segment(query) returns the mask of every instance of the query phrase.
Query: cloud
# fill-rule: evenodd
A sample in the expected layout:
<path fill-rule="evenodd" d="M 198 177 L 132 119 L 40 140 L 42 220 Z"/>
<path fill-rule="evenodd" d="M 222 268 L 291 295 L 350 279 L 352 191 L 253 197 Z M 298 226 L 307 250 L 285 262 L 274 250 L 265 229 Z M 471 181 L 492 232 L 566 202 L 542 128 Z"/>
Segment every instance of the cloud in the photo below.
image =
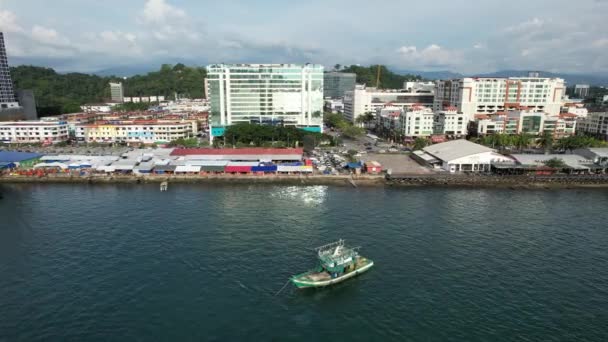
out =
<path fill-rule="evenodd" d="M 23 32 L 23 28 L 17 24 L 17 19 L 16 15 L 12 12 L 7 10 L 0 10 L 0 32 Z"/>
<path fill-rule="evenodd" d="M 155 0 L 125 1 L 120 7 L 120 16 L 113 10 L 120 0 L 94 2 L 58 0 L 53 11 L 40 11 L 31 1 L 0 1 L 0 28 L 5 34 L 10 61 L 37 61 L 42 65 L 58 67 L 60 71 L 73 70 L 85 71 L 124 65 L 154 65 L 184 61 L 199 64 L 210 62 L 312 62 L 332 66 L 337 63 L 345 65 L 382 63 L 394 68 L 413 70 L 449 70 L 472 74 L 500 69 L 535 69 L 566 72 L 608 72 L 608 23 L 605 19 L 607 0 L 583 0 L 561 3 L 557 6 L 549 0 L 513 0 L 506 8 L 502 0 L 487 0 L 473 6 L 446 0 L 410 3 L 394 0 L 386 1 L 383 20 L 370 27 L 361 27 L 361 20 L 378 5 L 364 1 L 336 18 L 335 13 L 350 5 L 349 0 L 310 0 L 307 4 L 291 3 L 278 7 L 266 2 L 250 6 L 246 0 L 236 0 L 209 3 L 191 0 Z M 423 17 L 411 17 L 407 25 L 403 25 L 399 13 L 429 13 Z M 328 10 L 302 16 L 316 6 L 324 6 Z M 461 18 L 468 15 L 477 19 L 464 25 Z M 444 12 L 432 11 L 438 2 L 442 4 Z M 442 22 L 439 26 L 428 27 L 429 22 Z M 70 12 L 62 9 L 69 4 Z"/>
<path fill-rule="evenodd" d="M 164 24 L 173 22 L 176 20 L 184 20 L 187 16 L 184 10 L 180 9 L 169 4 L 164 0 L 149 0 L 144 4 L 143 12 L 141 18 L 144 22 L 152 24 Z"/>
<path fill-rule="evenodd" d="M 535 17 L 531 19 L 515 25 L 507 27 L 503 30 L 506 32 L 524 32 L 535 28 L 539 28 L 543 26 L 544 25 L 544 21 L 536 17 Z"/>
<path fill-rule="evenodd" d="M 415 46 L 403 46 L 397 49 L 398 57 L 397 62 L 403 67 L 441 68 L 456 65 L 462 61 L 462 53 L 459 51 L 445 49 L 436 44 L 432 44 L 420 50 Z"/>
<path fill-rule="evenodd" d="M 42 43 L 46 44 L 63 45 L 67 45 L 70 43 L 68 39 L 64 37 L 59 35 L 57 31 L 53 29 L 41 26 L 35 25 L 31 31 L 31 38 L 36 41 Z"/>

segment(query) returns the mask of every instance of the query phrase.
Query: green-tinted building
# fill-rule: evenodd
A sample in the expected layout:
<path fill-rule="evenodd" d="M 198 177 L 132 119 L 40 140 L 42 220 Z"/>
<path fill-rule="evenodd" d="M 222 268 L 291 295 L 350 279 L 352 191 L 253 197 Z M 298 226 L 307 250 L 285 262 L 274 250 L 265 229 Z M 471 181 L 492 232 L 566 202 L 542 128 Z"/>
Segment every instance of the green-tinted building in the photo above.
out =
<path fill-rule="evenodd" d="M 308 64 L 304 65 L 284 64 L 215 64 L 207 66 L 207 86 L 211 109 L 210 126 L 211 137 L 223 135 L 226 127 L 240 122 L 292 126 L 315 132 L 322 132 L 323 90 L 323 66 Z"/>
<path fill-rule="evenodd" d="M 352 73 L 332 72 L 325 72 L 324 75 L 324 98 L 343 98 L 346 91 L 352 91 L 355 89 L 356 81 L 356 74 Z"/>

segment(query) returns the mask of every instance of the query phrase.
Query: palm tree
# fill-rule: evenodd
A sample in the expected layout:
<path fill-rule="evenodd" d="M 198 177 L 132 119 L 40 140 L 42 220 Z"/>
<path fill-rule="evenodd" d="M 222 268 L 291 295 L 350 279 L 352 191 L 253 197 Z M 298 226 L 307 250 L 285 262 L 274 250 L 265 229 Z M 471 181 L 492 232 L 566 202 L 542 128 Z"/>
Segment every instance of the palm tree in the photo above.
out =
<path fill-rule="evenodd" d="M 522 150 L 524 148 L 530 146 L 531 136 L 526 133 L 520 133 L 512 139 L 513 144 L 518 150 Z"/>
<path fill-rule="evenodd" d="M 539 146 L 543 148 L 545 152 L 549 152 L 552 148 L 554 143 L 553 135 L 549 132 L 544 132 L 542 136 L 540 137 L 539 142 Z"/>

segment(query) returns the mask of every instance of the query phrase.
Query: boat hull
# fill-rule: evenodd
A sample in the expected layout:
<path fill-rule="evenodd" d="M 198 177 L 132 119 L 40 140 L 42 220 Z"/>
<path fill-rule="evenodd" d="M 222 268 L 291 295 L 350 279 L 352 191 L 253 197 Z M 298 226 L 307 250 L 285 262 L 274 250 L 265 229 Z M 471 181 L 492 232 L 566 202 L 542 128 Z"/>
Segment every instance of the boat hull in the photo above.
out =
<path fill-rule="evenodd" d="M 367 258 L 367 263 L 364 265 L 354 270 L 339 277 L 333 278 L 326 280 L 314 280 L 304 279 L 309 272 L 301 275 L 295 276 L 291 278 L 292 283 L 298 288 L 313 288 L 324 287 L 339 283 L 356 276 L 369 270 L 375 263 Z"/>

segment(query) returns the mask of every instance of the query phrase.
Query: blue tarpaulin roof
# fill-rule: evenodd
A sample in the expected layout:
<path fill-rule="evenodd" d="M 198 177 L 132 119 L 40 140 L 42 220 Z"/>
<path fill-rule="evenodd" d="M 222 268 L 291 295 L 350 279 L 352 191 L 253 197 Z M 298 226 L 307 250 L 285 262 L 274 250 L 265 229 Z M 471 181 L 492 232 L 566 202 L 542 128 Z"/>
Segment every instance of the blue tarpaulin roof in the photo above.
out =
<path fill-rule="evenodd" d="M 9 168 L 14 168 L 17 166 L 13 163 L 9 162 L 0 162 L 0 169 Z"/>
<path fill-rule="evenodd" d="M 362 168 L 362 167 L 361 163 L 354 163 L 352 162 L 347 164 L 347 167 L 351 169 Z"/>
<path fill-rule="evenodd" d="M 42 157 L 42 154 L 25 152 L 4 151 L 0 151 L 0 162 L 19 162 L 23 161 L 37 158 Z"/>

